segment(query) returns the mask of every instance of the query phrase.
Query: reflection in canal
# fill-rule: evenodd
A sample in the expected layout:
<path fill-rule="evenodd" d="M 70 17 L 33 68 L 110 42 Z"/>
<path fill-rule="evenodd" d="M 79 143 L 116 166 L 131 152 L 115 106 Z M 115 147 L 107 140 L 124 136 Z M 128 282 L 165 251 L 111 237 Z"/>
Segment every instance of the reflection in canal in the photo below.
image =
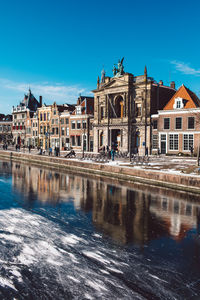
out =
<path fill-rule="evenodd" d="M 0 190 L 1 196 L 0 235 L 2 264 L 0 282 L 0 298 L 11 299 L 20 296 L 22 300 L 28 295 L 39 300 L 42 295 L 49 299 L 190 299 L 200 296 L 200 200 L 197 196 L 135 184 L 130 185 L 109 180 L 97 179 L 61 173 L 55 170 L 45 169 L 16 163 L 0 162 Z M 5 189 L 7 196 L 5 201 Z"/>

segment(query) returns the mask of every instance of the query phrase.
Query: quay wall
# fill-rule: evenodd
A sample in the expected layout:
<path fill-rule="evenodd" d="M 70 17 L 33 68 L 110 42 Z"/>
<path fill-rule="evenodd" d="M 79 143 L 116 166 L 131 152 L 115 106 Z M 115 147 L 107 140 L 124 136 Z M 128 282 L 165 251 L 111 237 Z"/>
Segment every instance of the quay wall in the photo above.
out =
<path fill-rule="evenodd" d="M 169 174 L 165 172 L 161 171 L 137 169 L 133 167 L 115 166 L 104 163 L 85 162 L 80 160 L 61 158 L 63 157 L 52 157 L 39 155 L 35 155 L 18 152 L 4 151 L 0 151 L 0 158 L 7 159 L 19 162 L 26 162 L 38 165 L 39 166 L 45 166 L 52 167 L 57 169 L 80 173 L 85 175 L 86 174 L 92 174 L 98 176 L 104 176 L 115 179 L 124 180 L 130 182 L 137 182 L 157 186 L 169 188 L 176 190 L 184 191 L 189 192 L 196 193 L 200 194 L 200 176 L 196 175 L 180 174 Z"/>

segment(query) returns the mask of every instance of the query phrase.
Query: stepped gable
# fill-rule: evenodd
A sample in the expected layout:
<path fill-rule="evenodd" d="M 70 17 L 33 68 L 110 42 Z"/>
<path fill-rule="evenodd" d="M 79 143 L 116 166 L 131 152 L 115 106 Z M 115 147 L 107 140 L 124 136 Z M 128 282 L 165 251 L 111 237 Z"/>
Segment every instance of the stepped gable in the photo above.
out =
<path fill-rule="evenodd" d="M 184 109 L 187 109 L 200 107 L 200 101 L 196 94 L 189 89 L 183 85 L 177 90 L 177 91 L 174 95 L 165 106 L 163 110 L 173 110 L 174 108 L 175 99 L 179 97 L 186 101 L 184 103 Z"/>

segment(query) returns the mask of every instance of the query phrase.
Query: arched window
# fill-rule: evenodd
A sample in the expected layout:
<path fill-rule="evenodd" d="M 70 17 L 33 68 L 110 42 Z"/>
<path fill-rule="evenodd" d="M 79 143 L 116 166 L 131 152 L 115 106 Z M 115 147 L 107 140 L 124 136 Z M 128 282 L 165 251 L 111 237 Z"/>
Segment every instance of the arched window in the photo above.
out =
<path fill-rule="evenodd" d="M 118 118 L 122 118 L 123 116 L 124 106 L 124 102 L 122 96 L 118 96 L 115 100 L 115 109 L 116 117 Z"/>

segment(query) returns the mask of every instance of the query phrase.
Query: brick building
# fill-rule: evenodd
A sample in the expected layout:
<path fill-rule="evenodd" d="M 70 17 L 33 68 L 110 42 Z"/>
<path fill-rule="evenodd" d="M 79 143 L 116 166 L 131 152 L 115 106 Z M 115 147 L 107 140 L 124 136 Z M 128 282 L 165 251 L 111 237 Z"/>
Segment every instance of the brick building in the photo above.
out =
<path fill-rule="evenodd" d="M 92 125 L 94 114 L 94 99 L 95 98 L 91 97 L 80 96 L 77 101 L 77 105 L 76 105 L 75 109 L 70 116 L 69 132 L 70 134 L 70 147 L 78 151 L 93 151 L 93 129 Z"/>
<path fill-rule="evenodd" d="M 68 115 L 74 110 L 74 106 L 69 104 L 57 105 L 55 101 L 52 105 L 44 105 L 40 108 L 38 109 L 39 131 L 39 144 L 42 149 L 45 150 L 49 149 L 50 145 L 53 149 L 56 147 L 62 148 L 62 143 L 65 143 L 62 139 L 62 135 L 63 133 L 61 128 L 63 128 L 63 124 L 61 124 L 63 121 L 66 122 L 64 115 L 62 115 L 66 113 Z M 65 146 L 63 146 L 64 150 Z"/>
<path fill-rule="evenodd" d="M 196 153 L 197 149 L 200 142 L 200 101 L 196 95 L 186 87 L 183 84 L 177 91 L 173 97 L 169 100 L 163 109 L 158 111 L 158 114 L 152 116 L 152 122 L 153 126 L 152 133 L 153 147 L 152 153 L 157 153 L 158 151 L 162 154 L 177 154 L 179 153 L 190 154 L 192 147 Z"/>

